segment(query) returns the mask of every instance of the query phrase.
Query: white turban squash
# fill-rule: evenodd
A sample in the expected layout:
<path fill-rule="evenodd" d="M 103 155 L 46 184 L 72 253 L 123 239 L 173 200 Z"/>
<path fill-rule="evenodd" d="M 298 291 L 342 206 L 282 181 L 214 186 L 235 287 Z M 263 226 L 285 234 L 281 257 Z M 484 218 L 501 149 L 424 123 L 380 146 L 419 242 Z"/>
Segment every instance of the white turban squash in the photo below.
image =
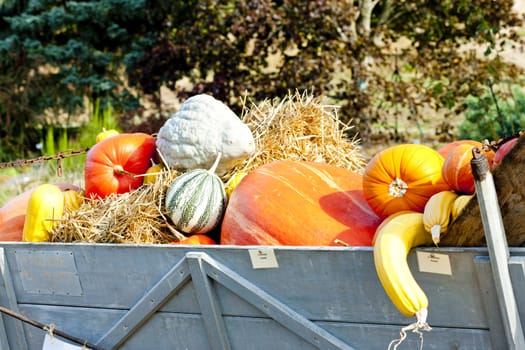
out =
<path fill-rule="evenodd" d="M 223 174 L 248 157 L 255 151 L 255 144 L 252 132 L 232 110 L 222 102 L 209 95 L 201 94 L 189 98 L 182 104 L 181 108 L 168 119 L 160 129 L 157 137 L 156 146 L 169 166 L 178 170 L 209 169 L 213 164 L 220 152 L 221 160 L 216 170 L 217 175 Z"/>

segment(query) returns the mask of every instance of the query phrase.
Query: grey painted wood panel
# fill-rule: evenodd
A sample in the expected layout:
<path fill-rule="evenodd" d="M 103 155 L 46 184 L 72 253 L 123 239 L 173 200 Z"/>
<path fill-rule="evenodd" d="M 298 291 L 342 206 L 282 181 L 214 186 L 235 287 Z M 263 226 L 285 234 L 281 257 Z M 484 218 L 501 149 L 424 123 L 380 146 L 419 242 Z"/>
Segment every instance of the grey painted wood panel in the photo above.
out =
<path fill-rule="evenodd" d="M 256 270 L 252 268 L 246 249 L 222 247 L 210 249 L 200 249 L 267 291 L 308 318 L 318 320 L 372 323 L 406 323 L 406 318 L 399 314 L 387 298 L 377 278 L 370 249 L 307 249 L 275 248 L 280 268 Z M 16 268 L 16 254 L 26 249 L 60 250 L 73 251 L 82 290 L 81 296 L 37 293 L 24 290 L 19 272 L 13 271 L 13 282 L 19 303 L 24 303 L 129 309 L 184 256 L 188 249 L 158 246 L 153 247 L 96 245 L 24 245 L 8 250 L 6 254 L 12 268 Z M 416 278 L 430 297 L 429 321 L 441 326 L 476 327 L 488 327 L 485 315 L 480 315 L 478 311 L 482 305 L 474 272 L 473 261 L 476 251 L 453 251 L 449 251 L 453 272 L 452 276 L 418 272 L 414 254 L 409 259 Z M 261 315 L 233 294 L 219 287 L 217 291 L 223 313 L 234 316 Z M 184 287 L 179 294 L 188 298 L 181 302 L 169 302 L 162 310 L 195 313 L 200 311 L 194 291 L 184 289 L 191 287 Z M 457 307 L 451 310 L 448 303 L 458 301 Z"/>
<path fill-rule="evenodd" d="M 196 284 L 191 279 L 167 285 L 175 290 L 166 302 L 156 299 L 150 302 L 161 308 L 152 314 L 146 308 L 140 313 L 149 319 L 140 320 L 129 311 L 147 305 L 145 297 L 177 264 L 186 259 L 189 252 L 201 252 L 251 284 L 250 290 L 261 290 L 301 317 L 282 318 L 285 322 L 303 317 L 356 349 L 385 349 L 390 341 L 398 337 L 399 330 L 415 320 L 401 315 L 387 297 L 376 276 L 371 248 L 311 247 L 273 247 L 279 268 L 253 269 L 248 250 L 261 247 L 241 247 L 225 246 L 207 247 L 160 245 L 56 244 L 0 243 L 9 269 L 11 283 L 20 312 L 43 323 L 54 323 L 57 328 L 94 343 L 110 331 L 120 320 L 131 319 L 139 326 L 123 344 L 126 349 L 162 348 L 179 349 L 211 349 L 199 299 L 209 295 L 215 299 L 213 309 L 222 316 L 228 339 L 231 349 L 309 349 L 317 347 L 289 330 L 295 327 L 285 327 L 246 300 L 248 294 L 227 286 L 226 280 L 213 275 L 213 270 L 203 269 L 211 278 L 204 284 L 211 290 L 202 294 L 202 280 Z M 450 260 L 452 275 L 447 275 L 417 271 L 416 249 L 409 256 L 409 263 L 416 279 L 427 294 L 430 302 L 428 320 L 433 329 L 424 333 L 425 349 L 498 349 L 502 331 L 497 325 L 499 309 L 487 307 L 496 303 L 491 271 L 478 263 L 488 258 L 486 248 L 425 248 L 418 251 L 446 254 Z M 44 335 L 43 331 L 24 325 L 29 349 L 40 349 Z M 411 333 L 402 348 L 418 348 L 420 338 Z M 525 256 L 525 249 L 510 249 L 514 256 Z M 278 320 L 283 309 L 276 307 Z M 53 287 L 49 288 L 49 279 L 53 280 Z"/>

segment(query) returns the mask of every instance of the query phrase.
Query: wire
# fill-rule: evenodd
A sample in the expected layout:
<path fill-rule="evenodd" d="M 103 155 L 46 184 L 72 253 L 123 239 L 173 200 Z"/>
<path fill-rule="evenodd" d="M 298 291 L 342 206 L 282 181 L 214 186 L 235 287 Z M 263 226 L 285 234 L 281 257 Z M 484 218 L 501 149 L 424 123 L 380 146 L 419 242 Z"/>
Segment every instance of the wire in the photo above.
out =
<path fill-rule="evenodd" d="M 88 349 L 97 350 L 105 350 L 87 341 L 68 334 L 60 330 L 55 327 L 51 327 L 37 321 L 30 319 L 23 315 L 1 306 L 0 307 L 0 312 L 22 321 L 40 329 L 47 331 L 52 330 L 53 335 L 56 335 L 80 345 L 87 347 Z"/>

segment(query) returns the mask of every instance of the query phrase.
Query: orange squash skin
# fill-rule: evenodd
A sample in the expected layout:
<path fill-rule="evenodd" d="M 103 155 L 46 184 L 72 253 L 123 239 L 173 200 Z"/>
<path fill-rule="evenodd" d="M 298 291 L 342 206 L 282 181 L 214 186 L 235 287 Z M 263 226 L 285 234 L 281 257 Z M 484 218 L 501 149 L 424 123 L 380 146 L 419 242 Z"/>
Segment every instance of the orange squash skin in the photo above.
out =
<path fill-rule="evenodd" d="M 440 148 L 438 149 L 438 153 L 440 153 L 443 157 L 445 159 L 450 151 L 456 147 L 460 145 L 465 144 L 478 147 L 482 147 L 482 143 L 478 141 L 467 139 L 463 139 L 465 140 L 456 140 L 444 145 Z"/>
<path fill-rule="evenodd" d="M 454 148 L 447 156 L 444 162 L 442 170 L 443 177 L 450 187 L 450 188 L 459 193 L 471 195 L 475 193 L 475 185 L 470 162 L 472 159 L 472 150 L 474 146 L 467 144 L 463 144 Z M 482 151 L 482 154 L 486 155 L 488 159 L 489 167 L 493 169 L 493 161 L 495 153 L 491 150 L 489 151 Z"/>
<path fill-rule="evenodd" d="M 206 235 L 199 234 L 195 234 L 190 236 L 179 241 L 170 242 L 170 244 L 187 245 L 216 245 L 217 243 L 215 240 L 210 237 Z"/>
<path fill-rule="evenodd" d="M 383 219 L 399 211 L 409 210 L 423 212 L 425 204 L 432 195 L 438 192 L 449 189 L 449 185 L 443 180 L 442 173 L 443 157 L 435 150 L 427 146 L 416 144 L 402 144 L 387 148 L 375 155 L 366 166 L 363 178 L 363 191 L 366 199 L 377 215 Z"/>
<path fill-rule="evenodd" d="M 247 174 L 232 193 L 222 223 L 220 235 L 220 244 L 249 245 L 278 245 L 311 246 L 345 245 L 356 246 L 371 246 L 375 230 L 381 221 L 368 205 L 362 193 L 362 175 L 333 165 L 305 161 L 277 160 L 261 166 Z"/>
<path fill-rule="evenodd" d="M 88 152 L 85 163 L 85 193 L 87 198 L 104 198 L 111 194 L 121 194 L 137 188 L 141 186 L 143 182 L 143 176 L 134 176 L 144 174 L 151 165 L 151 160 L 154 156 L 156 151 L 155 138 L 147 134 L 141 133 L 123 133 L 102 140 L 94 145 Z"/>

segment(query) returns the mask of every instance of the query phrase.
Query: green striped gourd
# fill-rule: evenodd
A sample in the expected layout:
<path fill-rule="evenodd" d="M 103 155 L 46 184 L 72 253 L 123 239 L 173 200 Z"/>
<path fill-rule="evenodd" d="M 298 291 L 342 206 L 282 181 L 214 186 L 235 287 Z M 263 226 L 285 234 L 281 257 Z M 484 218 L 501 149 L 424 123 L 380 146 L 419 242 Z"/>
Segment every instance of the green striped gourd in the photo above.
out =
<path fill-rule="evenodd" d="M 227 198 L 223 182 L 215 173 L 221 155 L 220 152 L 215 162 L 209 170 L 201 169 L 194 169 L 179 176 L 173 180 L 166 193 L 165 204 L 167 210 L 177 230 L 187 234 L 203 234 L 209 232 L 220 222 L 224 214 L 227 202 Z"/>

